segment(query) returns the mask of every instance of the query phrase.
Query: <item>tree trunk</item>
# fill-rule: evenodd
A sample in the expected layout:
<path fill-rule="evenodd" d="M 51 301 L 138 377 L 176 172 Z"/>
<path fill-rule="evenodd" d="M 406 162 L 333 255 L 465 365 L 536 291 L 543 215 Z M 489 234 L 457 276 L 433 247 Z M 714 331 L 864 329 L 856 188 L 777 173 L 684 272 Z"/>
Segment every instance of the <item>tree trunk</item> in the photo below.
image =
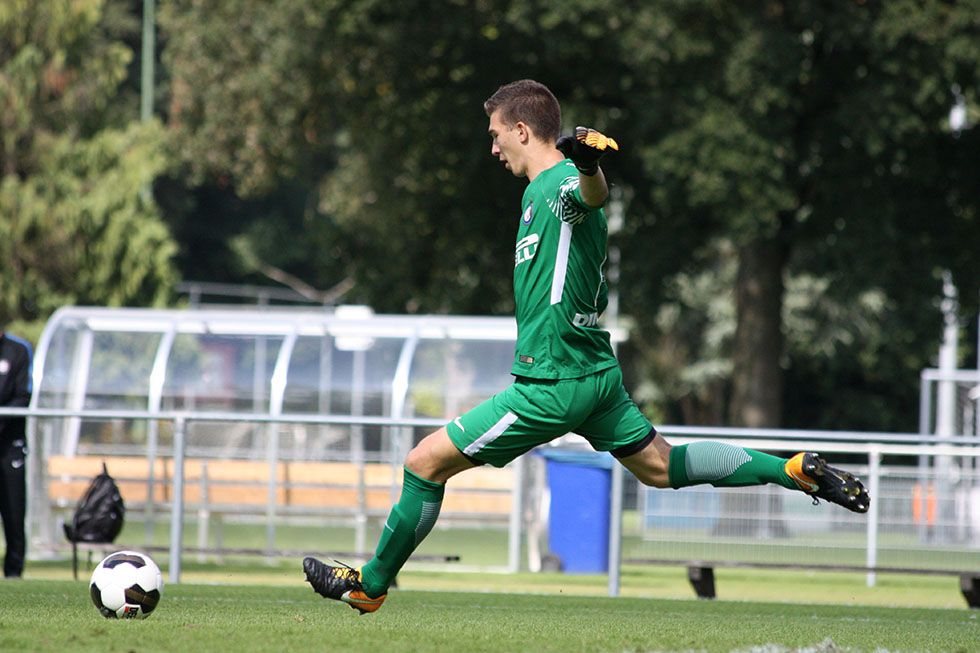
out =
<path fill-rule="evenodd" d="M 780 242 L 775 239 L 755 241 L 741 247 L 738 253 L 739 265 L 735 288 L 736 315 L 737 319 L 733 355 L 733 391 L 729 421 L 732 426 L 755 428 L 776 428 L 780 426 L 783 376 L 780 361 L 783 351 L 782 312 L 785 251 Z M 749 516 L 762 513 L 763 501 L 760 495 L 736 491 L 723 493 L 720 517 L 714 530 L 716 534 L 745 536 L 782 537 L 786 535 L 785 523 L 780 519 L 781 503 L 779 495 L 770 496 L 769 512 L 774 518 L 762 520 Z"/>
<path fill-rule="evenodd" d="M 733 363 L 733 396 L 731 406 L 730 425 L 754 428 L 778 428 L 781 423 L 781 406 L 783 377 L 780 362 L 783 350 L 782 318 L 784 253 L 781 244 L 775 240 L 750 242 L 739 250 L 739 264 L 735 292 L 737 326 L 734 340 Z"/>

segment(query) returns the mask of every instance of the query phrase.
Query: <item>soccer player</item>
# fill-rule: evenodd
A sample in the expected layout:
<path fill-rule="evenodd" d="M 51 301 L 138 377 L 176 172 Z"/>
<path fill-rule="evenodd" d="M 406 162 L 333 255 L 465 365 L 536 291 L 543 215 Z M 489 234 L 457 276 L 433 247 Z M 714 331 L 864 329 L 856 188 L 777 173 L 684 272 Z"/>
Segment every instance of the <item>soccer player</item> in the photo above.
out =
<path fill-rule="evenodd" d="M 598 451 L 608 451 L 642 483 L 659 488 L 679 488 L 706 482 L 721 488 L 775 483 L 863 513 L 869 509 L 869 496 L 857 477 L 830 466 L 815 453 L 803 452 L 786 459 L 720 442 L 704 441 L 672 447 L 653 427 L 626 393 L 608 333 L 597 325 L 607 302 L 602 267 L 606 258 L 607 226 L 602 208 L 609 190 L 598 160 L 619 145 L 595 130 L 577 126 L 574 136 L 560 138 L 561 106 L 547 87 L 530 79 L 501 86 L 485 103 L 492 152 L 513 175 L 529 179 L 522 202 L 515 247 L 514 287 L 518 330 L 512 385 L 421 440 L 406 456 L 402 493 L 385 524 L 374 557 L 361 568 L 328 565 L 309 557 L 302 561 L 307 580 L 322 597 L 343 601 L 363 613 L 377 611 L 398 571 L 437 522 L 446 482 L 455 475 L 482 463 L 501 467 L 535 447 L 571 432 L 581 435 Z"/>

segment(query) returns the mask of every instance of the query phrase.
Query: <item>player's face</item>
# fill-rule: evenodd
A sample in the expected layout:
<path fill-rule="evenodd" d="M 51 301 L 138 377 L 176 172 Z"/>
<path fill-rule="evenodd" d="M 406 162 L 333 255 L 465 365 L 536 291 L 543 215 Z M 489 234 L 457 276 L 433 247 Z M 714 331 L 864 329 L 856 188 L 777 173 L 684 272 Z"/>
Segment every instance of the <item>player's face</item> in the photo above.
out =
<path fill-rule="evenodd" d="M 506 168 L 516 176 L 521 177 L 526 176 L 526 167 L 523 162 L 521 154 L 521 135 L 522 131 L 517 125 L 509 126 L 500 119 L 499 110 L 491 114 L 488 132 L 492 140 L 491 154 L 504 163 Z"/>

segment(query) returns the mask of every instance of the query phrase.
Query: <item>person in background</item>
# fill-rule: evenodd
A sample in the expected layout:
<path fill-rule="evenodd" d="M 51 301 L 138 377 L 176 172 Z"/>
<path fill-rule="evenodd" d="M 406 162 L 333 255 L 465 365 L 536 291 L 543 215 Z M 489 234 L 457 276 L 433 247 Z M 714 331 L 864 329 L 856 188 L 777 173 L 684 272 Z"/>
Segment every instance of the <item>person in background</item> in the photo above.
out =
<path fill-rule="evenodd" d="M 23 575 L 26 547 L 25 527 L 26 507 L 26 418 L 21 416 L 0 416 L 0 515 L 2 519 L 6 545 L 4 561 L 4 576 L 8 578 L 19 578 Z M 13 407 L 26 408 L 30 402 L 32 391 L 32 348 L 28 342 L 0 330 L 0 407 Z"/>

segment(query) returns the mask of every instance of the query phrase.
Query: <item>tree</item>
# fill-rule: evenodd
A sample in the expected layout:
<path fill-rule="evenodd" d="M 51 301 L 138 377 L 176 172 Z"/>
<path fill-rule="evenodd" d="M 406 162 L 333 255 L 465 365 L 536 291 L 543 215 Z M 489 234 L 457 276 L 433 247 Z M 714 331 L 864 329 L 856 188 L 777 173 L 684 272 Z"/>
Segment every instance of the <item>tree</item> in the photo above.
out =
<path fill-rule="evenodd" d="M 846 3 L 842 5 L 773 2 L 752 11 L 720 1 L 686 2 L 678 0 L 639 13 L 624 35 L 624 53 L 633 69 L 647 71 L 643 87 L 630 94 L 627 116 L 646 114 L 631 138 L 646 145 L 631 168 L 630 185 L 637 189 L 624 260 L 648 262 L 650 258 L 632 254 L 630 245 L 656 241 L 696 256 L 694 244 L 714 234 L 726 234 L 737 245 L 738 271 L 734 289 L 737 323 L 731 350 L 734 365 L 730 423 L 745 426 L 782 426 L 786 280 L 801 274 L 817 275 L 836 304 L 851 304 L 870 290 L 883 292 L 885 307 L 875 316 L 897 346 L 876 356 L 900 361 L 909 382 L 925 361 L 940 320 L 929 300 L 938 294 L 937 269 L 946 265 L 957 269 L 960 282 L 975 288 L 976 262 L 969 262 L 958 242 L 976 230 L 976 161 L 967 154 L 976 146 L 976 129 L 954 135 L 947 122 L 955 86 L 973 89 L 965 102 L 977 106 L 977 7 L 954 3 Z M 624 270 L 624 278 L 649 279 L 640 291 L 654 296 L 663 266 Z"/>
<path fill-rule="evenodd" d="M 310 0 L 255 3 L 235 0 L 205 3 L 184 1 L 162 4 L 157 15 L 162 44 L 163 102 L 159 103 L 180 168 L 159 183 L 157 195 L 165 207 L 167 219 L 182 245 L 178 260 L 186 277 L 197 280 L 270 283 L 263 271 L 277 270 L 324 290 L 350 277 L 344 254 L 345 247 L 330 216 L 318 209 L 318 186 L 325 171 L 336 163 L 336 134 L 342 127 L 342 101 L 324 29 L 324 3 Z"/>
<path fill-rule="evenodd" d="M 78 303 L 117 305 L 161 305 L 167 302 L 177 274 L 171 260 L 176 248 L 147 189 L 167 165 L 163 133 L 158 124 L 111 126 L 116 90 L 125 77 L 131 51 L 112 37 L 105 22 L 121 10 L 117 3 L 12 2 L 0 7 L 0 110 L 3 137 L 0 152 L 0 260 L 0 323 L 35 322 L 25 329 L 36 335 L 41 321 L 60 305 Z"/>
<path fill-rule="evenodd" d="M 977 107 L 977 3 L 771 3 L 751 7 L 714 0 L 461 2 L 303 0 L 258 4 L 235 0 L 205 3 L 182 0 L 160 11 L 170 91 L 166 121 L 194 190 L 181 223 L 201 222 L 203 195 L 252 262 L 279 268 L 324 289 L 351 278 L 355 285 L 344 300 L 369 302 L 382 311 L 505 313 L 511 309 L 507 261 L 513 208 L 522 185 L 502 172 L 490 155 L 481 103 L 499 84 L 524 76 L 545 80 L 564 104 L 566 129 L 583 121 L 616 135 L 624 150 L 603 162 L 609 176 L 630 198 L 623 235 L 623 306 L 636 318 L 642 351 L 666 374 L 677 359 L 660 348 L 680 341 L 661 328 L 705 324 L 703 311 L 731 303 L 731 329 L 703 330 L 683 343 L 692 357 L 706 350 L 700 377 L 681 369 L 660 389 L 681 393 L 702 382 L 714 386 L 687 410 L 747 426 L 812 425 L 815 417 L 842 428 L 859 411 L 799 410 L 835 404 L 869 379 L 853 400 L 912 400 L 916 375 L 931 353 L 939 317 L 929 302 L 937 295 L 939 267 L 953 269 L 965 297 L 974 297 L 977 260 L 962 246 L 977 229 L 976 129 L 951 130 L 946 117 L 960 95 L 971 116 Z M 899 405 L 875 423 L 913 428 L 914 417 Z M 682 291 L 692 286 L 718 295 L 696 301 Z M 732 273 L 731 285 L 719 285 L 715 269 Z M 663 318 L 672 303 L 683 311 L 672 323 Z"/>
<path fill-rule="evenodd" d="M 36 170 L 22 181 L 15 175 L 5 175 L 0 186 L 0 211 L 8 218 L 0 224 L 0 248 L 3 260 L 4 293 L 0 297 L 0 321 L 42 319 L 61 306 L 74 304 L 166 306 L 177 276 L 170 260 L 177 249 L 145 191 L 149 184 L 165 167 L 160 126 L 143 127 L 135 124 L 125 131 L 104 130 L 87 142 L 64 137 L 40 138 L 35 148 Z"/>
<path fill-rule="evenodd" d="M 195 183 L 227 186 L 253 206 L 287 185 L 314 192 L 314 202 L 304 204 L 301 241 L 312 245 L 317 265 L 310 269 L 301 252 L 289 260 L 282 255 L 297 245 L 253 237 L 270 229 L 250 227 L 268 222 L 255 210 L 234 236 L 245 232 L 257 257 L 325 288 L 348 276 L 357 284 L 345 299 L 371 303 L 380 311 L 503 313 L 511 311 L 510 282 L 502 262 L 509 260 L 511 245 L 501 234 L 511 230 L 521 188 L 491 158 L 482 101 L 515 74 L 554 78 L 553 87 L 573 108 L 580 97 L 592 93 L 576 80 L 599 76 L 614 55 L 595 60 L 603 32 L 576 41 L 564 35 L 582 16 L 561 11 L 561 3 L 441 3 L 436 11 L 428 2 L 344 2 L 325 0 L 261 5 L 228 0 L 217 3 L 175 3 L 160 13 L 166 42 L 164 59 L 174 80 L 168 122 L 181 151 L 188 177 Z M 517 43 L 534 43 L 533 52 Z"/>

